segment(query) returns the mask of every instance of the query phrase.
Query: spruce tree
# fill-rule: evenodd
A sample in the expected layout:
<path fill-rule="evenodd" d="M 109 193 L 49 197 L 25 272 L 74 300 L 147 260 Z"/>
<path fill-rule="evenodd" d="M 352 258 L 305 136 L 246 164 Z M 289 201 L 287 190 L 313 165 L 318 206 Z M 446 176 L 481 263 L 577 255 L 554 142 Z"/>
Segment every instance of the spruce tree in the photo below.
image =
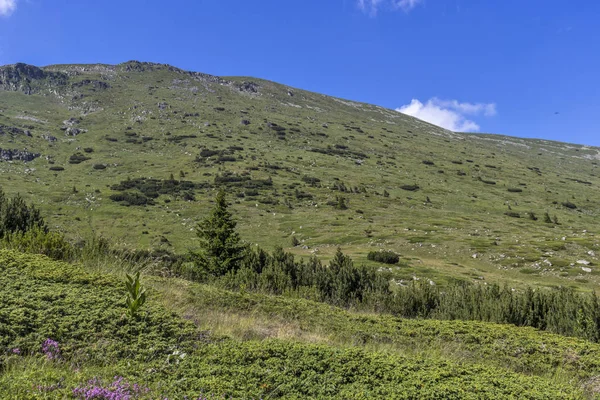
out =
<path fill-rule="evenodd" d="M 228 209 L 225 192 L 221 189 L 216 196 L 216 204 L 209 216 L 198 224 L 197 229 L 197 235 L 200 240 L 201 252 L 197 253 L 195 259 L 196 267 L 203 272 L 207 272 L 216 276 L 221 276 L 232 270 L 236 270 L 243 253 L 244 247 L 241 243 L 239 236 L 235 229 L 236 223 Z"/>

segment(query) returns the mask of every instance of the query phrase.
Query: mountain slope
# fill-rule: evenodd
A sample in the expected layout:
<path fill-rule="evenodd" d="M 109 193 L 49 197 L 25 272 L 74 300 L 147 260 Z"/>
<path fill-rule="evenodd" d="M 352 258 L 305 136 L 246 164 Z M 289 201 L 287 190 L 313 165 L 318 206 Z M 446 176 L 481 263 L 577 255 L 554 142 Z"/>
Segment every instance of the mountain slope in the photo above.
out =
<path fill-rule="evenodd" d="M 22 64 L 0 67 L 0 183 L 7 193 L 18 192 L 40 205 L 52 225 L 77 238 L 96 232 L 133 247 L 164 247 L 179 252 L 195 246 L 194 223 L 208 212 L 216 187 L 227 186 L 243 239 L 268 248 L 278 245 L 289 248 L 293 236 L 301 243 L 292 250 L 301 255 L 331 256 L 338 245 L 357 260 L 366 262 L 367 252 L 384 248 L 400 253 L 402 264 L 392 267 L 398 282 L 424 278 L 438 284 L 459 280 L 592 288 L 597 284 L 598 212 L 600 204 L 597 197 L 599 148 L 494 135 L 453 133 L 385 108 L 325 96 L 254 78 L 220 77 L 184 71 L 171 66 L 133 61 L 117 65 L 59 65 L 39 68 Z"/>

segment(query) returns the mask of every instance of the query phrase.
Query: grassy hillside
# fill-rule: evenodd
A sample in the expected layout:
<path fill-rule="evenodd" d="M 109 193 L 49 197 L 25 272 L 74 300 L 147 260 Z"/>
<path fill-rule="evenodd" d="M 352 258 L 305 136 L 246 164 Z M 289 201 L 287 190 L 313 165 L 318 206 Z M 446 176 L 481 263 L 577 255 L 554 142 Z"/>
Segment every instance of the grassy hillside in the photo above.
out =
<path fill-rule="evenodd" d="M 144 277 L 150 288 L 148 301 L 136 319 L 126 315 L 124 283 L 119 276 L 87 272 L 80 266 L 54 261 L 44 257 L 0 250 L 0 397 L 8 399 L 60 398 L 107 398 L 112 395 L 122 398 L 209 398 L 213 395 L 241 398 L 585 398 L 594 395 L 599 365 L 593 355 L 598 351 L 597 344 L 521 328 L 479 323 L 405 320 L 382 316 L 357 314 L 314 302 L 253 294 L 235 293 L 171 278 Z"/>
<path fill-rule="evenodd" d="M 328 260 L 339 245 L 355 259 L 378 268 L 383 265 L 367 260 L 367 252 L 384 248 L 401 254 L 401 264 L 391 267 L 396 280 L 402 284 L 415 279 L 430 280 L 439 285 L 457 281 L 504 282 L 515 287 L 525 284 L 593 289 L 598 281 L 598 201 L 597 197 L 599 148 L 501 136 L 453 133 L 382 107 L 333 98 L 254 78 L 223 78 L 183 71 L 167 65 L 131 62 L 118 65 L 60 65 L 41 68 L 22 65 L 0 67 L 0 148 L 5 149 L 0 164 L 0 185 L 9 193 L 18 192 L 40 205 L 52 227 L 65 231 L 74 241 L 98 233 L 131 248 L 163 248 L 180 253 L 196 246 L 194 224 L 208 212 L 216 187 L 226 187 L 232 198 L 242 238 L 269 249 L 279 244 L 301 256 L 317 255 Z M 291 248 L 292 236 L 300 243 Z"/>

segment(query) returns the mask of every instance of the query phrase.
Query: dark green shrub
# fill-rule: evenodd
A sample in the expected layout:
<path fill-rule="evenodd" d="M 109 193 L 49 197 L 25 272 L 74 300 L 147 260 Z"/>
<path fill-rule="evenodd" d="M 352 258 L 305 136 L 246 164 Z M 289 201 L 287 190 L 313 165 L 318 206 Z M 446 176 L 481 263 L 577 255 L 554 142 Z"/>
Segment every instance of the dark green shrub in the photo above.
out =
<path fill-rule="evenodd" d="M 336 196 L 336 203 L 334 207 L 339 210 L 347 210 L 348 208 L 347 204 L 346 203 L 346 199 L 342 196 Z"/>
<path fill-rule="evenodd" d="M 399 261 L 399 255 L 392 251 L 372 251 L 368 253 L 367 259 L 369 260 L 387 264 L 397 264 Z"/>
<path fill-rule="evenodd" d="M 533 211 L 529 211 L 531 212 L 528 212 L 528 216 L 530 220 L 537 221 L 538 219 L 538 218 Z"/>
<path fill-rule="evenodd" d="M 32 204 L 28 206 L 19 194 L 10 199 L 8 199 L 0 187 L 0 239 L 7 234 L 18 232 L 24 233 L 33 229 L 39 229 L 47 233 L 48 228 L 38 209 Z"/>
<path fill-rule="evenodd" d="M 220 150 L 214 150 L 206 149 L 202 149 L 200 153 L 200 156 L 205 158 L 210 157 L 221 154 L 223 152 Z"/>
<path fill-rule="evenodd" d="M 294 247 L 298 246 L 302 243 L 294 236 L 292 236 L 291 241 L 291 246 Z"/>
<path fill-rule="evenodd" d="M 417 185 L 415 184 L 413 185 L 403 185 L 399 187 L 402 189 L 408 191 L 415 191 L 420 189 L 421 188 Z"/>
<path fill-rule="evenodd" d="M 114 194 L 109 197 L 112 201 L 118 202 L 122 202 L 123 204 L 128 206 L 131 205 L 137 206 L 154 205 L 153 200 L 148 198 L 144 195 L 137 193 L 130 193 L 126 192 L 124 193 Z"/>
<path fill-rule="evenodd" d="M 504 213 L 506 215 L 510 217 L 517 218 L 521 218 L 520 213 L 516 212 L 508 211 Z"/>
<path fill-rule="evenodd" d="M 72 164 L 78 164 L 80 163 L 88 160 L 92 158 L 86 156 L 81 153 L 74 153 L 76 154 L 71 155 L 69 159 L 69 163 Z"/>
<path fill-rule="evenodd" d="M 306 176 L 306 175 L 302 177 L 302 181 L 312 186 L 314 186 L 319 183 L 321 182 L 321 180 L 315 177 Z"/>
<path fill-rule="evenodd" d="M 478 180 L 486 184 L 492 185 L 496 185 L 496 182 L 491 180 L 487 180 L 480 177 L 479 176 Z"/>

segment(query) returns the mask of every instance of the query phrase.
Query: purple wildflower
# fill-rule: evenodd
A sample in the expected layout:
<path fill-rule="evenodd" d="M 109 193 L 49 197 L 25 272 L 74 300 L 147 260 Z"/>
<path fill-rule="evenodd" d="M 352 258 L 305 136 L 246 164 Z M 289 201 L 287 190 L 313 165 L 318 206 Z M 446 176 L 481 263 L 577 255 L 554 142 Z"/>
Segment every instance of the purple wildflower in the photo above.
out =
<path fill-rule="evenodd" d="M 57 360 L 61 358 L 60 348 L 59 347 L 59 343 L 49 338 L 42 344 L 42 351 L 49 360 Z"/>
<path fill-rule="evenodd" d="M 10 351 L 14 354 L 18 354 L 17 355 L 21 354 L 21 352 L 19 348 L 15 348 Z"/>
<path fill-rule="evenodd" d="M 142 387 L 137 384 L 131 384 L 119 376 L 115 376 L 113 382 L 106 386 L 103 385 L 101 380 L 97 378 L 88 381 L 86 386 L 77 387 L 73 390 L 73 394 L 76 398 L 86 400 L 98 399 L 99 400 L 131 400 L 136 398 L 140 394 L 149 392 L 149 388 Z"/>

